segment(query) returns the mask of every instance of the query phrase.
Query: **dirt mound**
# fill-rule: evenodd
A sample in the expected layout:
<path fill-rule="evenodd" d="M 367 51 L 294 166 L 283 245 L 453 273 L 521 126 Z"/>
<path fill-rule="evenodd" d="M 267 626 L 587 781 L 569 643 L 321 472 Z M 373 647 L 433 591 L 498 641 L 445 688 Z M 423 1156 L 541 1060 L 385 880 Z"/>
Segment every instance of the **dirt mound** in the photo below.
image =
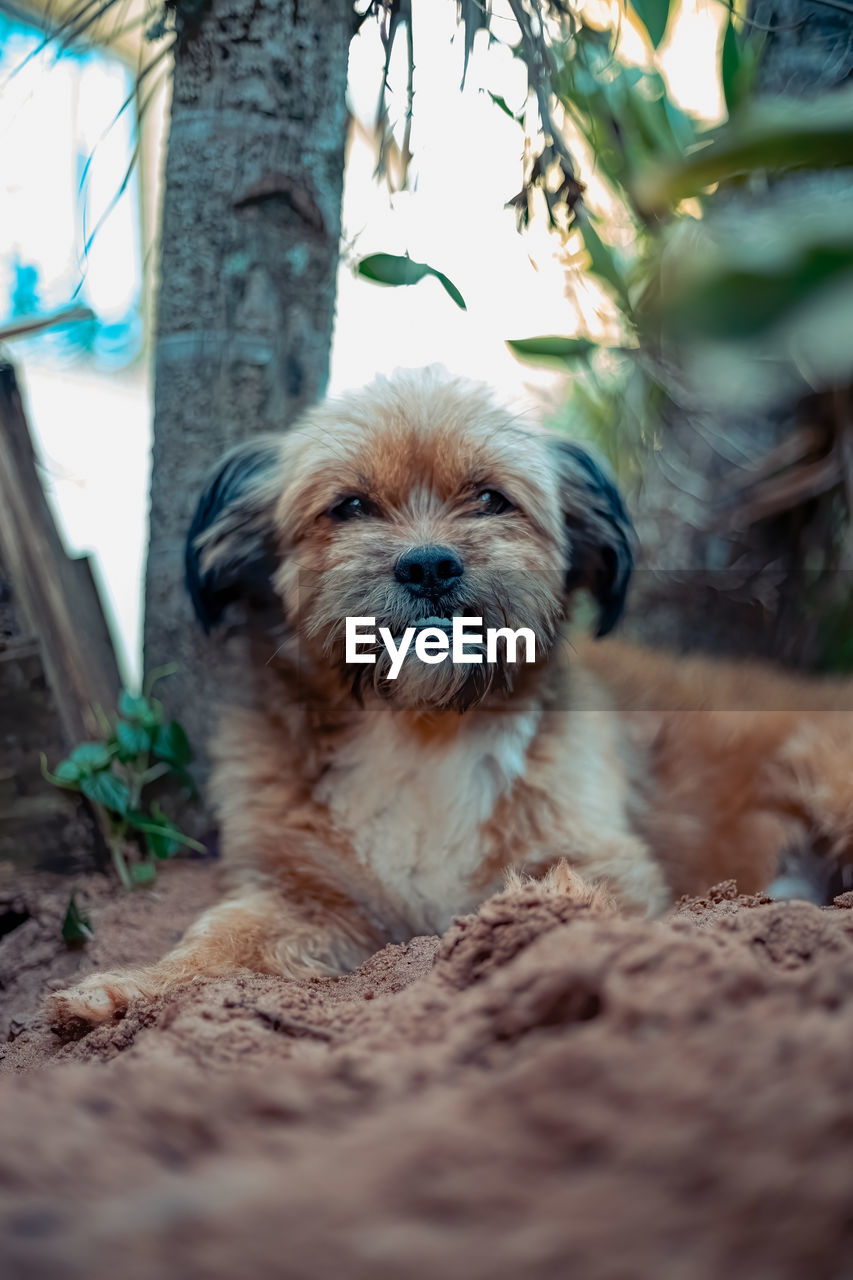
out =
<path fill-rule="evenodd" d="M 664 921 L 648 923 L 605 917 L 528 889 L 498 896 L 445 935 L 387 948 L 349 978 L 298 983 L 258 976 L 201 983 L 64 1045 L 34 1016 L 8 1047 L 0 1084 L 0 1228 L 5 1274 L 24 1280 L 99 1280 L 120 1271 L 124 1280 L 343 1276 L 357 1280 L 580 1276 L 585 1280 L 830 1277 L 848 1268 L 853 1184 L 853 914 L 846 899 L 832 909 L 737 898 L 729 885 L 703 899 L 684 902 Z M 173 922 L 182 896 L 204 898 L 209 872 L 195 872 L 160 905 Z M 156 922 L 157 904 L 134 896 L 120 907 Z"/>

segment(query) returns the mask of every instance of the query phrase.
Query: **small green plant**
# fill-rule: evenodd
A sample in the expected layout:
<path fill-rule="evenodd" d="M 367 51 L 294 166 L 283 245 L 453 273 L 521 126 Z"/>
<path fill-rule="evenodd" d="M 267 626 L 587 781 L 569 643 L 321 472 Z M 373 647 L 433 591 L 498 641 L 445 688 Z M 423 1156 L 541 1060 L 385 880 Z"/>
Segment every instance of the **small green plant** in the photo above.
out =
<path fill-rule="evenodd" d="M 90 919 L 78 906 L 73 892 L 69 899 L 61 930 L 62 936 L 68 947 L 73 948 L 82 947 L 92 939 L 94 935 Z"/>
<path fill-rule="evenodd" d="M 56 787 L 84 794 L 97 810 L 117 875 L 126 888 L 151 884 L 155 880 L 157 861 L 172 857 L 183 845 L 204 853 L 204 846 L 185 834 L 169 819 L 155 799 L 150 799 L 143 793 L 155 782 L 168 776 L 190 791 L 195 790 L 187 767 L 193 755 L 185 731 L 177 721 L 165 721 L 162 703 L 150 695 L 155 681 L 174 672 L 174 666 L 151 673 L 141 696 L 123 689 L 114 723 L 100 711 L 103 734 L 98 740 L 81 743 L 51 773 L 45 755 L 41 756 L 43 776 Z"/>

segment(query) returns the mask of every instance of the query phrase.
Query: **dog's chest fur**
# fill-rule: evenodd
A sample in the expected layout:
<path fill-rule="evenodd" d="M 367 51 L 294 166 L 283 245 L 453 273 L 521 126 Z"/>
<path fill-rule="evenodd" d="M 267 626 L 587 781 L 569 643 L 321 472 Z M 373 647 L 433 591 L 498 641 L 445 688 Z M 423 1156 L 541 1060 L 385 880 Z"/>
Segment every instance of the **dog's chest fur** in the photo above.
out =
<path fill-rule="evenodd" d="M 472 879 L 484 860 L 480 833 L 501 798 L 524 771 L 527 753 L 539 723 L 539 708 L 492 718 L 479 718 L 461 728 L 451 743 L 419 741 L 401 717 L 390 711 L 367 711 L 359 733 L 335 752 L 316 790 L 315 799 L 327 807 L 336 825 L 347 834 L 358 860 L 378 875 L 395 909 L 413 933 L 446 930 L 454 915 L 476 907 L 483 894 L 472 889 Z"/>

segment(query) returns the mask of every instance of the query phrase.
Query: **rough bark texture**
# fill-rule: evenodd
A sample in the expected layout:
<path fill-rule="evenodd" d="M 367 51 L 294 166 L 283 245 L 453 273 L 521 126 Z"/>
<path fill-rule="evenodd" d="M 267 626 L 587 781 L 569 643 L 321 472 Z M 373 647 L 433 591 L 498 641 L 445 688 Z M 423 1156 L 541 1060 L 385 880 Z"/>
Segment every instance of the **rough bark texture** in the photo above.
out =
<path fill-rule="evenodd" d="M 348 49 L 354 22 L 352 0 L 327 0 L 321 5 L 289 0 L 213 0 L 196 30 L 185 35 L 176 51 L 170 140 L 166 167 L 155 373 L 156 378 L 151 527 L 146 594 L 145 668 L 176 661 L 180 669 L 168 686 L 169 711 L 183 721 L 201 758 L 198 773 L 204 777 L 204 745 L 224 689 L 239 694 L 240 654 L 204 637 L 193 620 L 183 584 L 183 541 L 207 472 L 229 446 L 257 434 L 283 428 L 324 391 L 333 321 L 347 114 L 345 101 Z"/>
<path fill-rule="evenodd" d="M 719 516 L 734 488 L 758 469 L 762 459 L 800 428 L 815 432 L 830 448 L 838 431 L 839 395 L 848 406 L 850 389 L 814 396 L 799 403 L 779 403 L 771 412 L 719 415 L 687 396 L 677 396 L 665 429 L 663 448 L 651 464 L 638 525 L 650 572 L 640 575 L 632 624 L 635 631 L 653 643 L 737 654 L 756 653 L 806 667 L 822 659 L 823 605 L 833 608 L 837 587 L 828 579 L 819 596 L 804 596 L 804 566 L 822 554 L 825 569 L 851 568 L 850 526 L 843 509 L 841 485 L 800 506 L 742 528 L 719 532 Z M 814 0 L 752 0 L 750 17 L 767 30 L 756 90 L 762 96 L 811 97 L 843 85 L 853 73 L 853 23 L 849 14 Z M 718 197 L 708 212 L 712 224 L 734 236 L 755 211 L 799 200 L 807 218 L 811 207 L 827 200 L 849 204 L 853 187 L 848 170 L 780 177 L 760 196 L 754 189 Z"/>

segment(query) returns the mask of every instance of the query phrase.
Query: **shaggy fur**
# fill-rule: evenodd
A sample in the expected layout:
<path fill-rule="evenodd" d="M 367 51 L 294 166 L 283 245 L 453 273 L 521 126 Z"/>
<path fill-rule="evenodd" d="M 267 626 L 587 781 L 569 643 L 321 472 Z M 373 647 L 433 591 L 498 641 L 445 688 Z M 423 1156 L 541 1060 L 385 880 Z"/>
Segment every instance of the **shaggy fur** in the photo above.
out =
<path fill-rule="evenodd" d="M 844 861 L 853 835 L 852 746 L 849 717 L 834 712 L 839 689 L 755 670 L 673 659 L 613 642 L 589 642 L 575 652 L 566 639 L 572 597 L 585 587 L 597 601 L 599 636 L 618 620 L 631 570 L 632 529 L 615 486 L 585 451 L 506 414 L 484 389 L 429 370 L 401 375 L 317 408 L 282 437 L 251 443 L 227 458 L 202 496 L 188 542 L 188 582 L 200 619 L 211 628 L 236 599 L 250 602 L 275 638 L 255 641 L 255 707 L 227 715 L 215 740 L 212 787 L 232 889 L 228 899 L 198 920 L 175 951 L 150 969 L 96 976 L 51 999 L 55 1017 L 98 1021 L 197 976 L 230 974 L 241 968 L 295 977 L 346 972 L 386 943 L 444 929 L 508 881 L 535 877 L 545 893 L 566 893 L 600 908 L 656 915 L 675 897 L 733 876 L 745 893 L 766 887 L 789 848 L 818 842 L 828 861 Z M 398 636 L 410 625 L 461 615 L 482 616 L 485 625 L 533 628 L 538 662 L 482 666 L 426 665 L 411 652 L 397 681 L 387 679 L 387 662 L 354 668 L 344 661 L 344 618 L 371 615 Z M 419 595 L 394 572 L 402 555 L 418 547 L 447 547 L 465 571 Z"/>

